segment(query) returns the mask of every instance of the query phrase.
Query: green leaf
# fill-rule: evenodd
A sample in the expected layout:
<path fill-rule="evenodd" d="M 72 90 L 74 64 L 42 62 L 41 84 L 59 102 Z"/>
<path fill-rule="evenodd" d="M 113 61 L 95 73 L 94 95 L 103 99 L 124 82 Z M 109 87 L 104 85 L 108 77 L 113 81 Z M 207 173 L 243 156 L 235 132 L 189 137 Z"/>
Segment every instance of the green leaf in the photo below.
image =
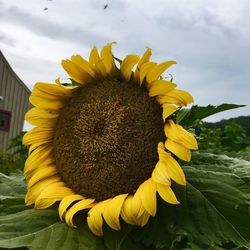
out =
<path fill-rule="evenodd" d="M 55 250 L 60 249 L 64 250 L 73 249 L 80 249 L 84 250 L 89 249 L 106 249 L 101 238 L 94 236 L 86 227 L 78 227 L 76 230 L 69 227 L 64 223 L 59 221 L 58 212 L 55 210 L 48 209 L 39 211 L 34 209 L 29 209 L 18 213 L 0 217 L 0 227 L 1 235 L 0 246 L 10 248 L 26 246 L 30 249 L 48 249 Z"/>
<path fill-rule="evenodd" d="M 199 121 L 212 115 L 220 112 L 237 108 L 243 107 L 246 105 L 228 104 L 220 104 L 222 105 L 214 106 L 215 105 L 201 106 L 195 105 L 190 108 L 192 109 L 182 109 L 181 112 L 178 112 L 176 119 L 177 122 L 182 124 L 187 127 L 190 127 L 196 125 Z"/>
<path fill-rule="evenodd" d="M 193 157 L 192 165 L 184 167 L 185 173 L 189 184 L 184 188 L 176 185 L 172 186 L 181 204 L 177 206 L 168 204 L 159 199 L 157 213 L 156 217 L 151 219 L 149 223 L 142 229 L 134 227 L 129 236 L 131 240 L 124 240 L 123 246 L 126 250 L 126 242 L 137 244 L 142 244 L 153 249 L 170 249 L 174 250 L 183 249 L 246 249 L 250 248 L 250 163 L 246 161 L 225 156 L 206 153 L 196 153 Z"/>
<path fill-rule="evenodd" d="M 109 250 L 119 250 L 125 238 L 132 228 L 132 226 L 122 222 L 121 225 L 121 229 L 122 230 L 118 231 L 113 230 L 107 226 L 104 227 L 104 239 L 105 243 Z"/>
<path fill-rule="evenodd" d="M 97 250 L 102 249 L 107 249 L 102 238 L 93 235 L 88 228 L 86 224 L 82 223 L 76 230 L 69 227 L 59 219 L 57 209 L 52 209 L 38 210 L 25 206 L 23 197 L 26 191 L 26 186 L 21 175 L 9 176 L 0 173 L 0 248 L 12 248 L 27 247 L 30 249 L 48 249 L 52 250 L 63 249 L 67 250 L 70 249 L 80 249 L 84 250 L 89 249 Z"/>

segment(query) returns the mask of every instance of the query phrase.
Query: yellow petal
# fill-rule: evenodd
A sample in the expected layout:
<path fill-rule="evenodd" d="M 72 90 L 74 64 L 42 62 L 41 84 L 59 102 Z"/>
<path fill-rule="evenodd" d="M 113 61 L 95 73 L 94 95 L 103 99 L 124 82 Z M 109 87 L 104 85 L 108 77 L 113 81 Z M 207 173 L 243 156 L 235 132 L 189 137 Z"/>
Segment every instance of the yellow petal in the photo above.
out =
<path fill-rule="evenodd" d="M 25 120 L 29 122 L 30 124 L 41 127 L 55 127 L 57 122 L 57 119 L 59 115 L 54 113 L 49 112 L 43 109 L 38 108 L 34 107 L 35 108 L 31 108 L 25 115 Z"/>
<path fill-rule="evenodd" d="M 150 70 L 151 70 L 158 64 L 154 62 L 147 62 L 141 66 L 139 74 L 140 76 L 140 81 L 141 85 L 142 83 L 144 80 L 144 79 Z"/>
<path fill-rule="evenodd" d="M 155 167 L 155 168 L 152 173 L 152 178 L 154 182 L 159 183 L 166 185 L 171 185 L 170 177 L 168 171 L 168 170 L 164 161 L 159 160 Z"/>
<path fill-rule="evenodd" d="M 164 120 L 178 110 L 178 107 L 177 107 L 173 105 L 167 104 L 163 104 L 162 107 L 163 107 L 163 111 L 162 116 L 164 121 L 166 121 Z"/>
<path fill-rule="evenodd" d="M 61 64 L 62 66 L 72 79 L 77 82 L 83 84 L 90 82 L 92 79 L 92 78 L 87 72 L 77 65 L 71 61 L 69 60 L 62 60 Z"/>
<path fill-rule="evenodd" d="M 50 166 L 46 166 L 37 170 L 32 176 L 28 182 L 28 188 L 32 187 L 34 184 L 43 179 L 46 178 L 53 176 L 58 173 L 58 172 L 55 165 L 48 165 Z"/>
<path fill-rule="evenodd" d="M 26 164 L 25 165 L 24 171 L 25 179 L 28 181 L 34 174 L 34 172 L 43 168 L 51 165 L 54 164 L 55 161 L 53 156 L 51 154 L 46 157 L 45 155 L 32 158 L 32 160 Z M 38 161 L 34 160 L 36 159 L 40 160 Z"/>
<path fill-rule="evenodd" d="M 122 60 L 121 67 L 121 73 L 122 77 L 125 81 L 129 81 L 131 77 L 132 73 L 132 70 L 134 66 L 139 60 L 140 59 L 138 55 L 127 55 L 123 61 Z"/>
<path fill-rule="evenodd" d="M 72 92 L 68 89 L 61 85 L 55 84 L 45 83 L 41 82 L 37 82 L 34 86 L 33 91 L 37 96 L 42 96 L 47 94 L 48 95 L 53 97 L 56 96 L 56 97 L 64 99 L 65 98 L 70 97 L 72 96 Z"/>
<path fill-rule="evenodd" d="M 142 217 L 146 210 L 145 209 L 142 204 L 142 202 L 139 196 L 137 195 L 129 195 L 125 200 L 122 207 L 121 212 L 121 216 L 125 222 L 132 225 L 136 225 L 140 226 L 142 223 L 143 218 Z"/>
<path fill-rule="evenodd" d="M 168 120 L 164 127 L 165 135 L 172 140 L 189 149 L 197 149 L 198 147 L 197 141 L 196 140 L 194 136 L 183 128 L 182 126 L 178 125 L 175 124 L 172 120 Z"/>
<path fill-rule="evenodd" d="M 191 159 L 191 154 L 190 150 L 175 142 L 168 138 L 165 143 L 165 145 L 166 149 L 167 149 L 181 159 L 185 161 L 190 161 Z"/>
<path fill-rule="evenodd" d="M 94 68 L 98 75 L 102 76 L 103 77 L 107 77 L 108 74 L 107 73 L 106 69 L 102 60 L 101 60 L 97 62 L 96 62 L 94 66 Z"/>
<path fill-rule="evenodd" d="M 102 224 L 103 226 L 103 221 L 102 214 L 105 208 L 106 204 L 109 200 L 110 199 L 103 201 L 96 204 L 92 207 L 88 213 L 87 222 L 90 229 L 94 234 L 98 236 L 102 236 L 103 235 Z"/>
<path fill-rule="evenodd" d="M 153 82 L 152 82 L 149 87 L 149 96 L 165 95 L 166 94 L 172 90 L 176 87 L 176 84 L 173 83 L 169 81 L 163 80 L 157 80 Z"/>
<path fill-rule="evenodd" d="M 177 63 L 174 61 L 167 61 L 162 63 L 161 63 L 157 65 L 151 70 L 150 71 L 147 75 L 147 82 L 150 83 L 154 81 L 158 80 L 159 77 L 171 66 Z"/>
<path fill-rule="evenodd" d="M 156 183 L 158 184 L 156 184 L 157 188 L 157 191 L 161 197 L 162 199 L 171 204 L 179 204 L 179 202 L 176 197 L 174 193 L 170 187 L 171 186 L 168 186 Z"/>
<path fill-rule="evenodd" d="M 92 69 L 94 70 L 96 74 L 101 76 L 105 77 L 107 76 L 107 72 L 102 59 L 100 58 L 97 48 L 96 49 L 95 45 L 91 51 L 89 58 L 89 62 L 91 66 L 92 64 Z"/>
<path fill-rule="evenodd" d="M 91 51 L 89 57 L 89 61 L 90 65 L 94 65 L 96 62 L 100 61 L 100 57 L 97 49 L 96 46 L 94 46 Z"/>
<path fill-rule="evenodd" d="M 179 132 L 179 136 L 183 142 L 183 146 L 184 145 L 184 141 L 185 141 L 185 145 L 189 147 L 191 149 L 198 149 L 198 145 L 196 140 L 193 134 L 192 134 L 183 128 L 181 125 L 177 124 L 176 125 L 176 126 Z"/>
<path fill-rule="evenodd" d="M 28 145 L 40 142 L 44 144 L 51 142 L 52 142 L 54 134 L 54 129 L 52 128 L 38 127 L 34 127 L 36 128 L 33 128 L 24 135 L 23 140 L 23 144 Z"/>
<path fill-rule="evenodd" d="M 139 226 L 143 227 L 144 226 L 146 225 L 150 217 L 150 214 L 145 210 L 141 216 L 142 217 L 138 218 Z"/>
<path fill-rule="evenodd" d="M 163 160 L 167 169 L 169 177 L 175 181 L 177 183 L 181 185 L 186 185 L 186 181 L 184 173 L 178 162 L 171 156 L 168 156 L 170 157 L 166 160 Z"/>
<path fill-rule="evenodd" d="M 193 102 L 193 98 L 188 92 L 181 90 L 177 89 L 173 89 L 173 90 L 166 94 L 161 96 L 157 96 L 157 101 L 161 104 L 167 103 L 171 104 L 175 104 L 180 106 L 184 106 L 188 105 L 188 104 Z"/>
<path fill-rule="evenodd" d="M 112 45 L 117 43 L 115 42 L 111 42 L 113 43 L 110 43 L 103 47 L 103 49 L 101 51 L 101 58 L 106 69 L 106 71 L 109 75 L 113 75 L 115 69 L 115 65 L 114 60 L 112 53 Z"/>
<path fill-rule="evenodd" d="M 57 175 L 50 177 L 45 179 L 41 181 L 40 181 L 30 188 L 29 188 L 25 198 L 25 204 L 28 205 L 29 205 L 33 204 L 42 191 L 43 190 L 54 183 L 58 183 L 56 184 L 59 185 L 63 186 L 62 182 L 60 181 L 60 177 Z M 59 183 L 61 184 L 58 184 Z"/>
<path fill-rule="evenodd" d="M 141 184 L 136 192 L 135 196 L 136 195 L 138 195 L 140 198 L 144 207 L 149 214 L 155 217 L 157 204 L 156 197 L 156 186 L 154 181 L 150 178 Z"/>
<path fill-rule="evenodd" d="M 65 216 L 66 212 L 70 205 L 76 201 L 82 200 L 85 199 L 82 195 L 74 194 L 70 195 L 69 195 L 63 198 L 60 203 L 58 210 L 60 219 L 63 220 L 64 216 Z"/>
<path fill-rule="evenodd" d="M 86 72 L 92 77 L 94 78 L 95 76 L 95 74 L 90 65 L 88 61 L 87 61 L 82 57 L 79 55 L 74 55 L 71 57 L 71 61 L 74 63 Z"/>
<path fill-rule="evenodd" d="M 165 151 L 165 147 L 163 143 L 161 141 L 158 145 L 158 149 L 159 161 L 163 163 L 167 171 L 167 175 L 176 182 L 181 185 L 186 185 L 185 175 L 184 174 L 182 169 L 178 163 L 171 155 L 171 154 Z M 163 184 L 165 183 L 159 182 Z"/>
<path fill-rule="evenodd" d="M 35 208 L 40 209 L 48 208 L 56 202 L 62 200 L 63 198 L 73 194 L 73 191 L 69 188 L 61 185 L 66 185 L 63 183 L 55 183 L 53 184 L 52 184 L 43 190 L 35 201 Z"/>
<path fill-rule="evenodd" d="M 108 202 L 107 203 L 104 209 L 103 213 L 103 217 L 108 225 L 115 230 L 120 230 L 120 224 L 119 217 L 122 206 L 124 201 L 128 194 L 122 194 L 115 197 Z"/>
<path fill-rule="evenodd" d="M 137 65 L 136 69 L 134 73 L 134 79 L 133 81 L 137 83 L 140 83 L 140 69 L 144 63 L 145 64 L 147 61 L 148 63 L 152 54 L 151 50 L 152 51 L 150 48 L 148 48 L 143 55 L 139 61 Z"/>
<path fill-rule="evenodd" d="M 91 199 L 86 199 L 79 201 L 75 204 L 66 212 L 65 217 L 65 221 L 68 225 L 72 227 L 76 227 L 73 222 L 73 218 L 76 213 L 82 210 L 87 209 L 93 207 L 94 203 L 95 200 Z"/>
<path fill-rule="evenodd" d="M 165 151 L 165 147 L 163 142 L 159 142 L 158 145 L 157 152 L 158 150 L 158 155 L 160 160 L 168 160 L 168 159 L 171 154 Z"/>
<path fill-rule="evenodd" d="M 49 110 L 57 111 L 63 107 L 65 102 L 58 98 L 59 97 L 54 96 L 53 99 L 46 98 L 49 96 L 47 95 L 42 96 L 44 97 L 38 96 L 32 92 L 31 96 L 29 98 L 29 102 L 34 106 L 38 108 Z"/>
<path fill-rule="evenodd" d="M 53 147 L 46 145 L 42 145 L 40 146 L 31 152 L 31 153 L 28 157 L 25 163 L 24 170 L 25 175 L 26 173 L 31 172 L 38 168 L 38 167 L 46 162 L 53 162 L 54 160 L 52 156 Z"/>

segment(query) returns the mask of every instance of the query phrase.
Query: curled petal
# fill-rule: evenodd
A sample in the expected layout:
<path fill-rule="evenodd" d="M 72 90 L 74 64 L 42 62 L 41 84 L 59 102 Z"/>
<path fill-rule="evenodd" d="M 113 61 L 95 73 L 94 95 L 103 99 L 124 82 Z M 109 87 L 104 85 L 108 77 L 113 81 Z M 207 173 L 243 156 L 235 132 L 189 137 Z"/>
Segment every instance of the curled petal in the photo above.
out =
<path fill-rule="evenodd" d="M 147 75 L 147 82 L 150 83 L 154 81 L 158 80 L 159 77 L 171 66 L 177 63 L 174 61 L 167 61 L 162 63 L 161 63 L 157 65 L 151 70 L 150 71 Z"/>
<path fill-rule="evenodd" d="M 112 45 L 117 43 L 115 42 L 111 42 L 113 43 L 110 43 L 103 47 L 103 49 L 101 51 L 101 58 L 103 61 L 104 67 L 105 65 L 106 70 L 109 75 L 113 75 L 115 69 L 115 65 L 114 60 L 112 53 Z"/>
<path fill-rule="evenodd" d="M 85 199 L 83 200 L 82 200 L 73 205 L 66 213 L 65 217 L 65 221 L 68 225 L 72 227 L 76 227 L 73 223 L 73 218 L 76 213 L 82 210 L 84 210 L 93 207 L 94 203 L 94 199 Z"/>
<path fill-rule="evenodd" d="M 149 215 L 143 206 L 140 197 L 137 195 L 129 195 L 125 200 L 122 207 L 121 212 L 121 216 L 125 222 L 132 225 L 136 225 L 140 226 L 143 224 L 145 217 L 144 219 L 145 214 L 148 214 L 149 217 Z"/>
<path fill-rule="evenodd" d="M 143 65 L 148 62 L 149 62 L 150 58 L 152 54 L 151 50 L 152 51 L 150 48 L 147 48 L 147 49 L 139 61 L 137 65 L 136 69 L 134 73 L 134 79 L 133 81 L 137 83 L 140 83 L 140 70 L 142 66 Z"/>
<path fill-rule="evenodd" d="M 128 55 L 128 57 L 127 55 L 123 61 L 122 60 L 121 69 L 121 74 L 123 78 L 125 81 L 129 81 L 131 77 L 132 73 L 132 69 L 134 66 L 139 60 L 140 59 L 138 55 Z"/>
<path fill-rule="evenodd" d="M 141 66 L 139 74 L 140 76 L 140 83 L 142 84 L 144 80 L 145 77 L 147 76 L 148 72 L 158 64 L 154 62 L 147 62 Z"/>
<path fill-rule="evenodd" d="M 124 201 L 128 194 L 121 194 L 108 201 L 103 212 L 103 216 L 108 225 L 115 230 L 120 230 L 120 226 L 119 217 L 122 206 Z"/>
<path fill-rule="evenodd" d="M 103 234 L 102 225 L 103 227 L 103 221 L 102 214 L 105 208 L 107 203 L 110 199 L 98 203 L 93 206 L 88 213 L 87 222 L 90 229 L 94 234 L 98 236 L 102 236 Z"/>
<path fill-rule="evenodd" d="M 70 195 L 69 195 L 63 198 L 60 203 L 58 210 L 60 219 L 63 220 L 64 217 L 68 208 L 69 208 L 71 204 L 77 201 L 85 199 L 82 195 L 74 194 Z"/>

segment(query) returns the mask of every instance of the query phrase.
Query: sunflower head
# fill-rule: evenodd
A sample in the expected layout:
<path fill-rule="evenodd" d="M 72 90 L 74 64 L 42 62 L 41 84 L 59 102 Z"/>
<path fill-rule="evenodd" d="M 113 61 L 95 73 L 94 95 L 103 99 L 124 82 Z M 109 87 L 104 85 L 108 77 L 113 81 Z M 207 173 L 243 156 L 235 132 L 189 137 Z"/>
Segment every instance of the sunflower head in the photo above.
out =
<path fill-rule="evenodd" d="M 180 108 L 192 102 L 193 98 L 190 94 L 182 90 L 177 89 L 175 83 L 162 78 L 162 74 L 176 62 L 172 61 L 157 63 L 150 61 L 151 49 L 147 48 L 142 57 L 135 55 L 127 55 L 121 62 L 118 68 L 111 51 L 113 42 L 101 48 L 100 54 L 95 46 L 91 51 L 87 61 L 79 55 L 73 55 L 70 60 L 63 60 L 61 64 L 70 77 L 72 84 L 61 83 L 59 78 L 52 84 L 39 82 L 35 85 L 30 98 L 30 102 L 34 107 L 26 113 L 26 120 L 36 127 L 29 131 L 24 137 L 24 144 L 29 145 L 29 156 L 25 164 L 24 172 L 28 187 L 26 198 L 26 205 L 34 204 L 37 209 L 46 208 L 59 201 L 59 217 L 70 226 L 74 227 L 73 218 L 78 211 L 87 211 L 87 222 L 92 232 L 97 235 L 103 235 L 102 226 L 104 220 L 112 229 L 120 230 L 120 216 L 127 224 L 145 226 L 150 216 L 156 215 L 157 205 L 157 193 L 167 202 L 173 204 L 179 203 L 171 187 L 172 180 L 181 185 L 186 185 L 185 176 L 176 158 L 190 162 L 192 149 L 197 149 L 197 143 L 193 135 L 171 119 Z"/>

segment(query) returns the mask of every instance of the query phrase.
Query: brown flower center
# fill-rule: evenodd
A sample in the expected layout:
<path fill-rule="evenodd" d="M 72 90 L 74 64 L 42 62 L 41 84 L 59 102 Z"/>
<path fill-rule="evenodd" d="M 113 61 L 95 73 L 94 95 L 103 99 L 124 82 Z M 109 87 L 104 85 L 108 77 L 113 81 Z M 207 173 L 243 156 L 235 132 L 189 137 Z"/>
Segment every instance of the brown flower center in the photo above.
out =
<path fill-rule="evenodd" d="M 119 194 L 128 193 L 134 193 L 141 183 L 150 177 L 153 170 L 158 159 L 157 150 L 157 146 L 158 142 L 164 140 L 162 113 L 162 109 L 155 99 L 148 96 L 148 92 L 145 87 L 141 87 L 133 82 L 123 82 L 113 79 L 105 79 L 105 80 L 89 84 L 80 88 L 73 93 L 73 97 L 67 102 L 62 110 L 57 124 L 54 142 L 54 152 L 57 167 L 63 181 L 77 193 L 87 197 L 96 199 L 98 201 L 113 197 Z"/>

